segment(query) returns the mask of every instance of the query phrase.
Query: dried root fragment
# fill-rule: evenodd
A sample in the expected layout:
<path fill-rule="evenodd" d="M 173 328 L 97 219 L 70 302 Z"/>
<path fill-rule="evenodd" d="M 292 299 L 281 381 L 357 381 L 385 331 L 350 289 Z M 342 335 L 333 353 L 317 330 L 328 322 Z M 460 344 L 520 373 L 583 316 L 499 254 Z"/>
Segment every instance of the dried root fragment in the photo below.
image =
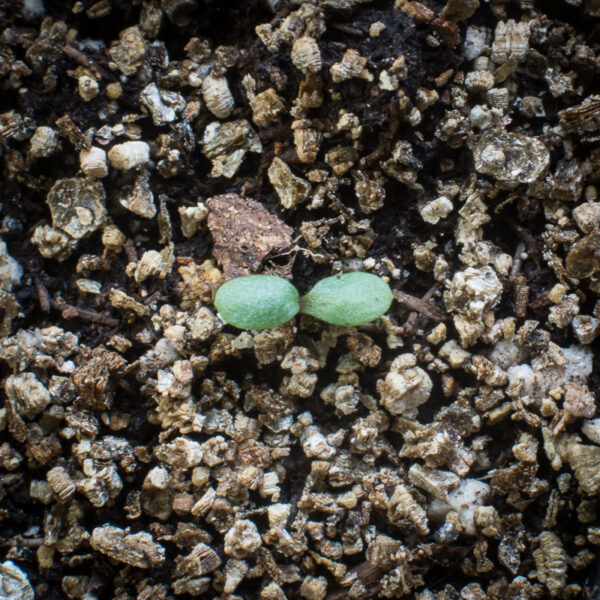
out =
<path fill-rule="evenodd" d="M 538 580 L 545 585 L 552 597 L 558 596 L 562 591 L 566 584 L 567 558 L 565 550 L 559 537 L 554 533 L 550 531 L 544 531 L 535 539 L 539 547 L 533 551 L 533 556 L 536 564 Z"/>
<path fill-rule="evenodd" d="M 151 535 L 145 531 L 135 534 L 128 534 L 125 530 L 110 526 L 103 526 L 94 528 L 90 540 L 90 544 L 93 549 L 119 562 L 142 569 L 161 567 L 165 559 L 165 551 L 162 546 L 154 542 Z"/>

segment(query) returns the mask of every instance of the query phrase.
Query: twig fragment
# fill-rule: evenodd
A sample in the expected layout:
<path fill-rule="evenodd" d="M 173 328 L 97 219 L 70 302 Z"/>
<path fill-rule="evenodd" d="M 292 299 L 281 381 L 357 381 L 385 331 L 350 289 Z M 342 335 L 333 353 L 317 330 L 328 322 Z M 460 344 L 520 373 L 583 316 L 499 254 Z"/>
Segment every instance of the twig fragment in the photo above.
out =
<path fill-rule="evenodd" d="M 422 314 L 435 321 L 444 321 L 446 318 L 444 314 L 438 309 L 430 304 L 429 305 L 429 300 L 437 290 L 437 286 L 433 286 L 421 299 L 399 290 L 393 290 L 393 296 L 399 304 L 405 308 Z"/>
<path fill-rule="evenodd" d="M 47 290 L 45 286 L 40 279 L 36 277 L 35 280 L 35 285 L 39 303 L 41 308 L 42 312 L 47 313 L 50 311 L 50 298 Z"/>
<path fill-rule="evenodd" d="M 97 323 L 111 327 L 116 327 L 119 325 L 119 321 L 112 317 L 94 311 L 73 306 L 69 304 L 50 299 L 50 303 L 53 308 L 61 311 L 62 317 L 65 319 L 78 318 L 88 321 Z"/>

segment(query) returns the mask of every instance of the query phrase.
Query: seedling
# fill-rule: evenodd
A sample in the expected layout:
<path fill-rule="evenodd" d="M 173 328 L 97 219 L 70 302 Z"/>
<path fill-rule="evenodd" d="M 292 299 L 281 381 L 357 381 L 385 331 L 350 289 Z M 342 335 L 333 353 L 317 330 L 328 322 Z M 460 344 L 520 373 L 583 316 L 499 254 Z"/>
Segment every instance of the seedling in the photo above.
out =
<path fill-rule="evenodd" d="M 230 280 L 219 288 L 215 297 L 215 305 L 224 320 L 228 323 L 242 329 L 266 329 L 275 327 L 288 321 L 299 312 L 299 295 L 297 289 L 285 279 L 272 275 L 251 275 Z"/>
<path fill-rule="evenodd" d="M 388 310 L 393 298 L 390 288 L 383 280 L 372 274 L 361 272 L 353 272 L 329 277 L 317 283 L 302 299 L 293 285 L 281 277 L 269 275 L 254 275 L 232 279 L 218 289 L 215 299 L 215 306 L 225 321 L 241 329 L 266 329 L 275 327 L 288 321 L 299 312 L 311 315 L 330 324 L 351 326 L 365 324 L 378 318 Z"/>
<path fill-rule="evenodd" d="M 361 272 L 352 272 L 326 278 L 317 283 L 301 300 L 301 312 L 308 314 L 331 324 L 351 326 L 365 324 L 378 318 L 388 310 L 393 300 L 392 293 L 388 285 L 380 278 L 372 274 Z"/>

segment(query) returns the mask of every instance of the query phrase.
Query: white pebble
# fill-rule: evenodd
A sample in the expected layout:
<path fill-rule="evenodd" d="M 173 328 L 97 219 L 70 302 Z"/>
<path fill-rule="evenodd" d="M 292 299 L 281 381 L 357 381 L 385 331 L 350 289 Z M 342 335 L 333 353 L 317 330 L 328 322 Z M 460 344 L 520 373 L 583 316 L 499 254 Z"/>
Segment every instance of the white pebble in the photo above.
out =
<path fill-rule="evenodd" d="M 131 141 L 113 146 L 108 153 L 108 157 L 112 166 L 120 170 L 126 171 L 136 167 L 141 166 L 149 162 L 150 156 L 150 147 L 146 142 L 138 141 Z"/>
<path fill-rule="evenodd" d="M 440 197 L 427 203 L 420 208 L 419 211 L 424 221 L 431 224 L 437 224 L 440 219 L 446 217 L 453 209 L 453 205 L 450 199 L 445 196 L 440 196 Z"/>
<path fill-rule="evenodd" d="M 108 172 L 107 159 L 106 152 L 100 148 L 96 147 L 90 147 L 92 148 L 82 150 L 79 155 L 80 166 L 83 172 L 88 176 L 95 178 L 102 178 L 107 176 Z"/>

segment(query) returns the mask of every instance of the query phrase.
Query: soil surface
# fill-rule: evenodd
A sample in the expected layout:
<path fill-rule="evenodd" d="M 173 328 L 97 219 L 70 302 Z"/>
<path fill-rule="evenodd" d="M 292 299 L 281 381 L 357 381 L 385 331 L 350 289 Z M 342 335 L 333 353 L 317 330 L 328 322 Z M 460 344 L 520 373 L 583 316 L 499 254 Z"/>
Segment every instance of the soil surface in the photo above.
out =
<path fill-rule="evenodd" d="M 596 418 L 600 370 L 600 203 L 598 193 L 600 158 L 600 4 L 594 0 L 246 0 L 0 1 L 0 598 L 81 599 L 322 599 L 413 598 L 417 600 L 600 599 L 600 506 L 600 418 Z M 387 281 L 396 300 L 382 318 L 357 327 L 331 326 L 303 314 L 271 330 L 241 331 L 223 321 L 213 304 L 216 291 L 228 279 L 261 272 L 285 277 L 304 295 L 325 276 L 365 270 Z"/>

